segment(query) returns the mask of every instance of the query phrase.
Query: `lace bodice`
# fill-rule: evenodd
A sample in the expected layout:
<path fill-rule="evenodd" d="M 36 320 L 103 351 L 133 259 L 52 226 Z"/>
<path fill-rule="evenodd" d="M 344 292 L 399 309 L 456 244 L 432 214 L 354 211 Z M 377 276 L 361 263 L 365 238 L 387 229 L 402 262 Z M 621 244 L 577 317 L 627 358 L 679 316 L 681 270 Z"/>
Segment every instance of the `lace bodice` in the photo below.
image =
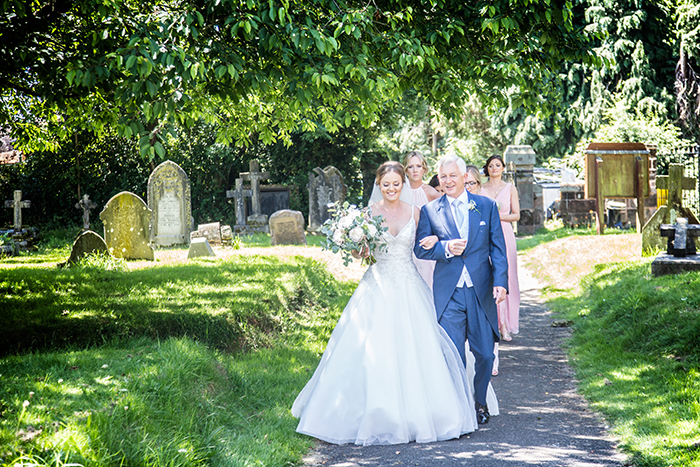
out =
<path fill-rule="evenodd" d="M 369 268 L 368 274 L 381 284 L 389 285 L 399 283 L 403 285 L 425 283 L 419 274 L 413 261 L 413 255 L 412 251 L 415 239 L 416 225 L 412 215 L 409 220 L 395 237 L 385 231 L 383 235 L 386 242 L 386 248 L 375 251 L 375 257 L 377 262 Z"/>

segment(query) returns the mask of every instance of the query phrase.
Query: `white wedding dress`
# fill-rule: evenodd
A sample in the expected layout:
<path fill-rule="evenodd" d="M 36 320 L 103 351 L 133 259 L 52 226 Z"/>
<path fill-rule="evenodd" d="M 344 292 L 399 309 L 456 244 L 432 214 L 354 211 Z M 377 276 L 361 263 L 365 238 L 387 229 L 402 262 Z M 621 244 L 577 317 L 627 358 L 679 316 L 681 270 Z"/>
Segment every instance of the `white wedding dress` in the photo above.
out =
<path fill-rule="evenodd" d="M 395 237 L 386 232 L 387 250 L 376 254 L 377 262 L 367 270 L 334 329 L 322 358 L 313 376 L 295 400 L 291 413 L 300 419 L 297 431 L 331 443 L 365 445 L 406 443 L 411 441 L 426 442 L 456 438 L 477 429 L 473 395 L 473 358 L 469 360 L 466 372 L 456 349 L 445 332 L 437 323 L 431 291 L 419 275 L 413 262 L 412 255 L 416 227 L 413 216 Z M 488 403 L 492 415 L 498 414 L 498 404 L 491 388 Z"/>

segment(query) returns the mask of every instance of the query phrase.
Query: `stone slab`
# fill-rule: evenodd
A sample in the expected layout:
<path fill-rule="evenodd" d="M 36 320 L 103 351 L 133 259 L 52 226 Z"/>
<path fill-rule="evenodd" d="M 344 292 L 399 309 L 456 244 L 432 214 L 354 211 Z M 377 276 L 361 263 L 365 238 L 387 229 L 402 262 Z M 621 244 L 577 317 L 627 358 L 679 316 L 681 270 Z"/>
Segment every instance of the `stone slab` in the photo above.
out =
<path fill-rule="evenodd" d="M 269 223 L 271 238 L 271 245 L 283 245 L 287 244 L 296 245 L 307 245 L 304 229 L 304 219 L 301 212 L 292 210 L 281 210 L 274 213 L 269 219 Z"/>
<path fill-rule="evenodd" d="M 221 245 L 222 241 L 221 230 L 221 226 L 220 222 L 213 222 L 215 223 L 203 224 L 198 225 L 198 229 L 190 234 L 192 240 L 195 238 L 203 237 L 207 239 L 210 244 L 215 245 Z"/>
<path fill-rule="evenodd" d="M 191 239 L 191 240 L 188 252 L 188 259 L 200 257 L 214 257 L 216 256 L 211 246 L 208 241 L 205 237 L 199 237 Z"/>
<path fill-rule="evenodd" d="M 66 263 L 71 264 L 76 262 L 86 255 L 92 253 L 106 253 L 109 251 L 106 243 L 102 236 L 91 230 L 87 230 L 80 234 L 73 244 L 70 256 Z"/>
<path fill-rule="evenodd" d="M 657 276 L 695 271 L 700 271 L 700 255 L 697 254 L 680 258 L 669 255 L 666 253 L 660 253 L 653 261 L 651 265 L 652 275 Z"/>

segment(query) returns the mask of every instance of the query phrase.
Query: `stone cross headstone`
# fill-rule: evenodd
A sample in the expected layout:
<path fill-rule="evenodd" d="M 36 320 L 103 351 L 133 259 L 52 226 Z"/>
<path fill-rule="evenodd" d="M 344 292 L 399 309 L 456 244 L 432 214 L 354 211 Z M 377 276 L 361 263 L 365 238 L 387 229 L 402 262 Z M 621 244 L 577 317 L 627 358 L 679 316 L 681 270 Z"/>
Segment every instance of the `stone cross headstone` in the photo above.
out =
<path fill-rule="evenodd" d="M 678 218 L 686 218 L 689 225 L 693 225 L 700 224 L 696 215 L 690 208 L 683 206 L 682 199 L 682 194 L 683 190 L 695 189 L 696 179 L 684 176 L 684 166 L 681 164 L 671 164 L 669 167 L 669 176 L 656 176 L 656 187 L 662 189 L 668 190 L 668 200 L 666 205 L 662 205 L 645 224 L 642 230 L 642 251 L 649 251 L 655 248 L 663 248 L 665 240 L 661 237 L 660 230 L 662 224 L 675 224 Z"/>
<path fill-rule="evenodd" d="M 343 177 L 339 170 L 331 165 L 323 169 L 316 167 L 309 175 L 309 182 L 307 186 L 309 194 L 309 204 L 308 231 L 313 232 L 318 232 L 325 221 L 331 217 L 328 211 L 329 205 L 336 203 L 344 203 L 347 192 L 347 187 L 344 183 Z"/>
<path fill-rule="evenodd" d="M 152 212 L 150 240 L 156 246 L 167 246 L 179 244 L 185 244 L 189 243 L 192 224 L 190 183 L 187 175 L 181 167 L 172 161 L 165 161 L 155 168 L 148 179 L 148 205 Z"/>
<path fill-rule="evenodd" d="M 243 179 L 237 178 L 235 181 L 235 190 L 230 190 L 226 191 L 226 198 L 235 198 L 236 226 L 242 226 L 246 225 L 245 206 L 245 197 L 252 197 L 252 189 L 243 189 Z"/>
<path fill-rule="evenodd" d="M 271 245 L 282 245 L 286 244 L 299 245 L 307 245 L 304 229 L 304 221 L 302 213 L 298 211 L 288 210 L 280 210 L 271 215 L 269 221 L 271 240 Z"/>
<path fill-rule="evenodd" d="M 696 254 L 695 238 L 700 237 L 700 225 L 696 224 L 689 225 L 687 218 L 677 218 L 675 224 L 662 224 L 660 227 L 660 236 L 668 238 L 667 250 L 667 254 L 677 257 L 684 257 Z"/>
<path fill-rule="evenodd" d="M 104 225 L 104 238 L 110 253 L 115 257 L 129 259 L 144 259 L 153 260 L 155 255 L 149 243 L 149 224 L 151 217 L 151 211 L 143 200 L 138 196 L 129 192 L 121 192 L 109 200 L 100 215 Z"/>
<path fill-rule="evenodd" d="M 13 200 L 9 200 L 5 201 L 5 207 L 14 209 L 14 231 L 19 233 L 22 229 L 22 208 L 31 208 L 31 202 L 28 200 L 22 200 L 22 190 L 15 190 L 14 193 Z"/>
<path fill-rule="evenodd" d="M 83 213 L 83 229 L 88 230 L 90 229 L 90 211 L 98 205 L 89 199 L 89 195 L 85 194 L 81 199 L 75 206 L 76 209 L 82 209 Z"/>
<path fill-rule="evenodd" d="M 245 181 L 250 181 L 251 187 L 252 215 L 248 216 L 247 221 L 258 224 L 267 224 L 267 216 L 262 214 L 260 200 L 260 181 L 269 179 L 270 175 L 268 172 L 259 172 L 259 161 L 255 160 L 251 160 L 249 163 L 249 172 L 240 173 L 240 178 Z"/>

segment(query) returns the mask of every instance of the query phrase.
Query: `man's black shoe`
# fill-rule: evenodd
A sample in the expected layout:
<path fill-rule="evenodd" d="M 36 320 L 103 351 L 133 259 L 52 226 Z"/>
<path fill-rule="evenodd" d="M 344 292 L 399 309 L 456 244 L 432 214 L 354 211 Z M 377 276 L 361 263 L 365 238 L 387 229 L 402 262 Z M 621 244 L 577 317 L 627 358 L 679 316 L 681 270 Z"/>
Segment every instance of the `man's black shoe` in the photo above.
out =
<path fill-rule="evenodd" d="M 481 403 L 476 402 L 475 404 L 476 408 L 476 411 L 477 421 L 479 425 L 488 423 L 490 416 L 488 409 L 488 407 L 480 404 Z"/>

